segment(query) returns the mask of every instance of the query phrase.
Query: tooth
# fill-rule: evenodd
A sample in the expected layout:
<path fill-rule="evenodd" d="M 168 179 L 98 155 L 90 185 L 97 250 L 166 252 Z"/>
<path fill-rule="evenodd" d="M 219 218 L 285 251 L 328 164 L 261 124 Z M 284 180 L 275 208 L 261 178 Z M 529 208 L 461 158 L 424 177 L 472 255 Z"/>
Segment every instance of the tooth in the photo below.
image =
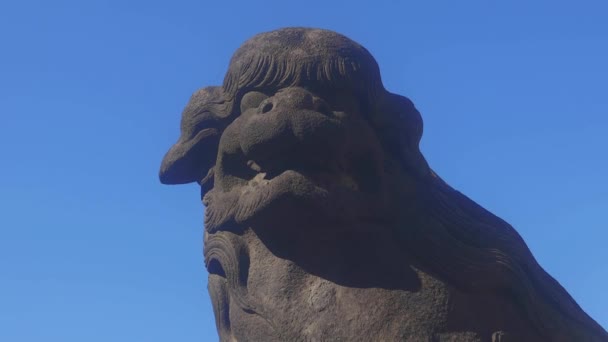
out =
<path fill-rule="evenodd" d="M 248 162 L 247 160 L 247 166 L 253 170 L 257 172 L 259 172 L 261 171 L 261 167 L 254 161 L 253 160 L 249 160 Z"/>

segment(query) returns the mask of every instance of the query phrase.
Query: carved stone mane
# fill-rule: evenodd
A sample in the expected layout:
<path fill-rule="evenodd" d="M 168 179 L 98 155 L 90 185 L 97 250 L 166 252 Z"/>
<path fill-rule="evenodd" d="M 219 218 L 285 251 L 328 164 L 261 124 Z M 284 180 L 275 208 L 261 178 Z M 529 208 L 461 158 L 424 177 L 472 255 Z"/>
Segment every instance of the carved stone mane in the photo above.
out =
<path fill-rule="evenodd" d="M 541 268 L 518 233 L 512 227 L 442 181 L 428 166 L 418 147 L 422 134 L 422 119 L 410 99 L 384 90 L 376 61 L 366 49 L 346 37 L 325 29 L 287 28 L 257 35 L 246 42 L 234 54 L 222 86 L 203 88 L 194 94 L 183 113 L 179 141 L 169 150 L 162 163 L 160 177 L 164 184 L 199 182 L 205 210 L 205 259 L 218 331 L 222 341 L 396 341 L 608 341 L 608 333 L 579 307 L 561 285 Z"/>

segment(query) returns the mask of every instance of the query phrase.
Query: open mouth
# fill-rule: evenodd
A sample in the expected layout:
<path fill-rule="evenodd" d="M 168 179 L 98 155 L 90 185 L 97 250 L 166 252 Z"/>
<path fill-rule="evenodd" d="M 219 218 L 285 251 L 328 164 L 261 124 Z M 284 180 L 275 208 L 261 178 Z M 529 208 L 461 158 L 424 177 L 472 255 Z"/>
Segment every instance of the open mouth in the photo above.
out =
<path fill-rule="evenodd" d="M 221 173 L 216 175 L 216 188 L 203 197 L 203 203 L 206 207 L 205 216 L 205 227 L 209 232 L 230 227 L 237 227 L 251 223 L 251 219 L 290 220 L 314 217 L 336 221 L 352 220 L 356 218 L 381 217 L 378 213 L 383 204 L 378 164 L 375 160 L 358 155 L 342 156 L 334 158 L 303 158 L 301 154 L 293 154 L 295 158 L 271 158 L 255 161 L 246 159 L 242 153 L 222 157 Z"/>
<path fill-rule="evenodd" d="M 283 163 L 265 163 L 263 167 L 254 161 L 249 159 L 247 166 L 252 172 L 253 177 L 247 181 L 247 185 L 252 187 L 265 186 L 269 184 L 277 177 L 285 177 L 289 174 L 295 174 L 305 178 L 311 182 L 317 187 L 327 191 L 332 191 L 340 189 L 351 191 L 361 191 L 361 178 L 354 175 L 346 168 L 337 163 L 327 163 L 323 166 L 317 165 L 286 165 Z"/>

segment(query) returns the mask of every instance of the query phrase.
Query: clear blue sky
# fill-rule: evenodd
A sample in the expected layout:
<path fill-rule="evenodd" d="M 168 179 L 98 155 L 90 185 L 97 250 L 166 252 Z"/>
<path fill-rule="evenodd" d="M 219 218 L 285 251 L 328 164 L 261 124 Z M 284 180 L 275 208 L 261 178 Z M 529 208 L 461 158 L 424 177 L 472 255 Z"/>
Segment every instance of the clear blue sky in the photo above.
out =
<path fill-rule="evenodd" d="M 169 187 L 159 185 L 157 174 L 162 155 L 177 138 L 180 113 L 191 93 L 201 86 L 220 84 L 232 52 L 252 34 L 285 26 L 313 26 L 336 30 L 363 44 L 377 57 L 387 89 L 411 97 L 426 120 L 422 148 L 432 167 L 451 184 L 516 227 L 544 267 L 565 286 L 584 309 L 604 326 L 608 328 L 608 180 L 608 2 L 603 1 L 417 1 L 200 1 L 19 1 L 2 1 L 0 13 L 0 340 L 14 342 L 215 341 L 217 337 L 207 291 L 202 252 L 202 207 L 196 185 Z"/>

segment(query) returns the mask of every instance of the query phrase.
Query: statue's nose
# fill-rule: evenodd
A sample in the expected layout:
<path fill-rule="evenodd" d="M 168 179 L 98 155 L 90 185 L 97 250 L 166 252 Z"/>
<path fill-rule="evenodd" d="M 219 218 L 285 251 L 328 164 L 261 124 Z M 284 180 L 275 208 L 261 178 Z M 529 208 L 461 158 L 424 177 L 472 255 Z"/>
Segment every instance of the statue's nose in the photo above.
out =
<path fill-rule="evenodd" d="M 282 90 L 273 96 L 267 99 L 260 104 L 258 111 L 260 114 L 264 114 L 278 110 L 315 110 L 315 103 L 312 92 L 311 93 L 305 89 L 297 87 L 290 87 Z"/>

